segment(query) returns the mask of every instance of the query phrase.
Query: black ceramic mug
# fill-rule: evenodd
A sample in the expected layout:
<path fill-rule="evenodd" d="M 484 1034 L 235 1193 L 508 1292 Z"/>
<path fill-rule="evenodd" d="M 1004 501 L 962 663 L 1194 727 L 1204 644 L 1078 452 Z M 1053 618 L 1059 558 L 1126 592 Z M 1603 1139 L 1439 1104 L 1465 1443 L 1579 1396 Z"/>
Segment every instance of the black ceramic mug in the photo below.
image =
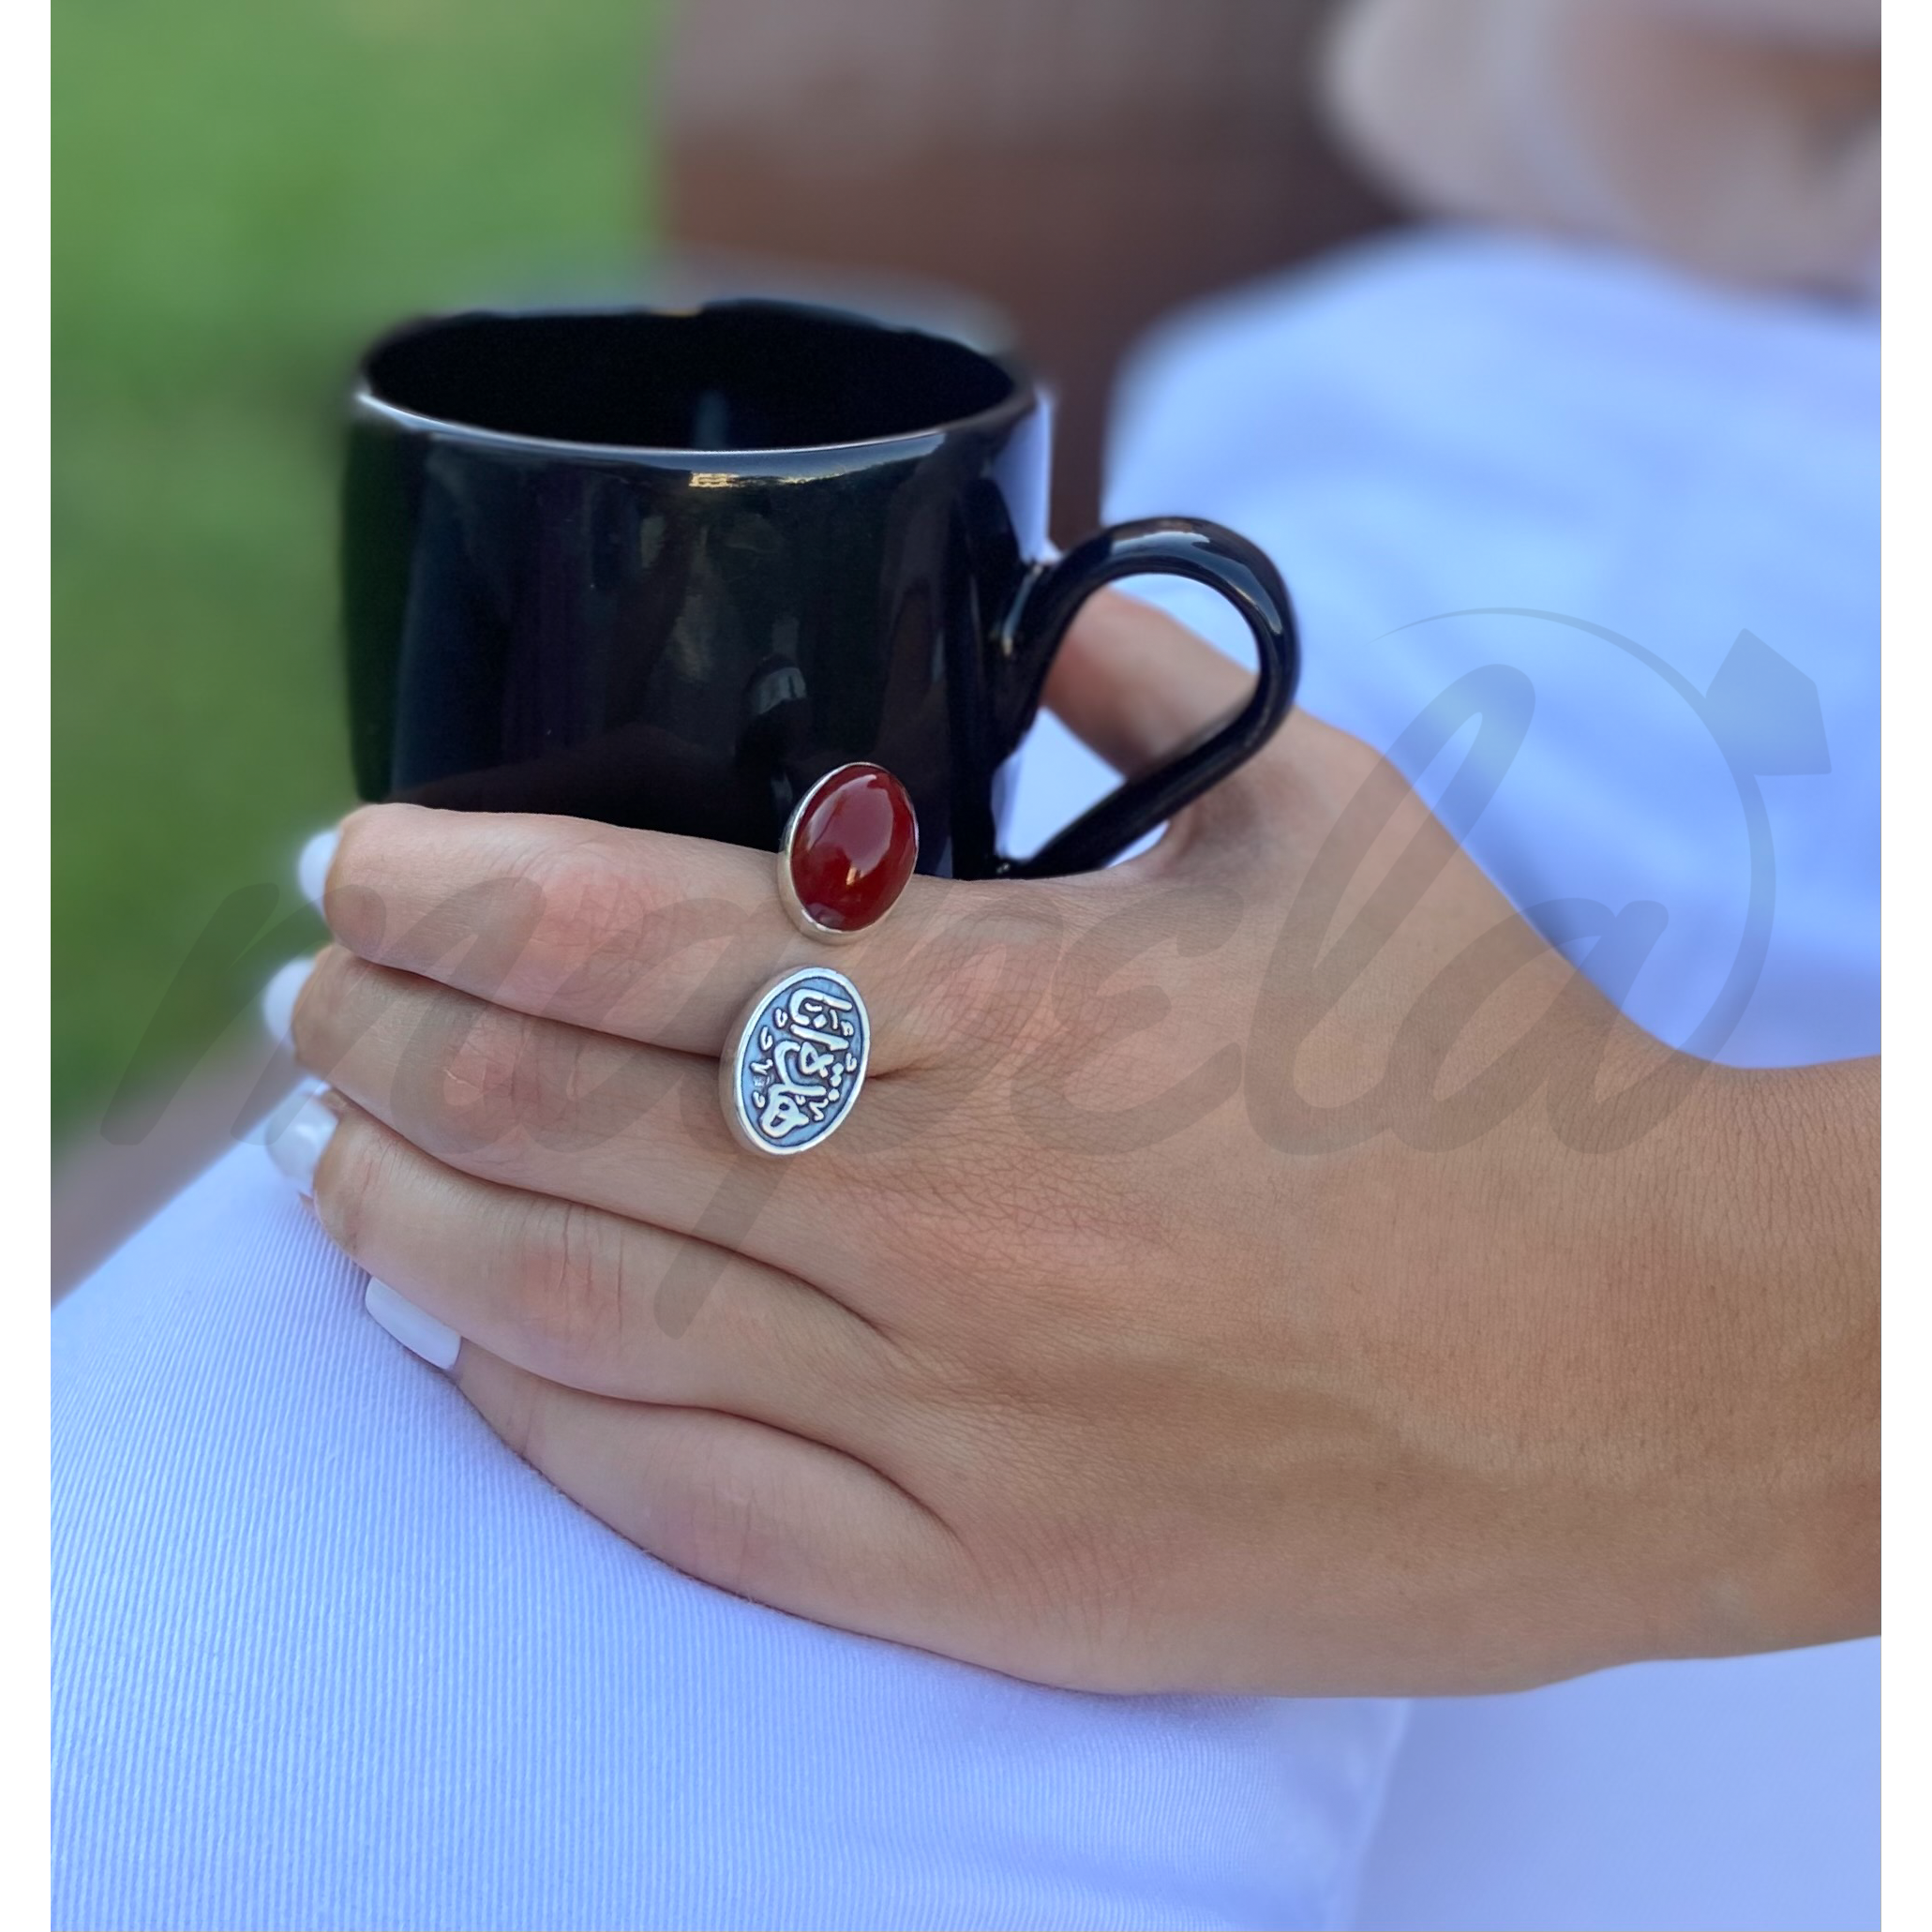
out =
<path fill-rule="evenodd" d="M 457 807 L 559 813 L 776 849 L 794 801 L 831 767 L 865 759 L 897 773 L 916 803 L 921 869 L 963 877 L 1047 876 L 1100 866 L 1255 754 L 1288 711 L 1299 668 L 1292 607 L 1277 570 L 1254 546 L 1210 523 L 1169 517 L 1116 526 L 1045 562 L 1049 421 L 1025 371 L 940 337 L 786 303 L 730 302 L 677 314 L 636 310 L 465 313 L 403 327 L 368 352 L 354 398 L 345 489 L 342 567 L 354 764 L 361 795 Z M 1003 767 L 1033 716 L 1054 651 L 1082 600 L 1107 580 L 1155 571 L 1209 583 L 1242 611 L 1259 651 L 1256 686 L 1237 713 L 1116 789 L 1027 861 L 1001 857 L 994 835 Z"/>

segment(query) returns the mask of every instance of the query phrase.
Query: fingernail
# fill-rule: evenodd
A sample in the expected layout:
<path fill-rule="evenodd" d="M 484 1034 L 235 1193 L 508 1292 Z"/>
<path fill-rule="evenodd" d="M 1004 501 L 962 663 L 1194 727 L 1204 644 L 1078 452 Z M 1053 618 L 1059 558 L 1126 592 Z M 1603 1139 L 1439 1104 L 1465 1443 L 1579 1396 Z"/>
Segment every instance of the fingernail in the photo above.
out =
<path fill-rule="evenodd" d="M 306 1196 L 312 1195 L 315 1171 L 339 1122 L 339 1116 L 313 1089 L 299 1088 L 289 1096 L 265 1121 L 262 1138 L 276 1167 Z"/>
<path fill-rule="evenodd" d="M 265 1146 L 293 1114 L 302 1099 L 322 1095 L 328 1091 L 328 1082 L 305 1072 L 268 1115 L 262 1117 L 246 1138 Z"/>
<path fill-rule="evenodd" d="M 446 1371 L 455 1365 L 461 1341 L 457 1332 L 416 1306 L 383 1282 L 371 1276 L 365 1291 L 365 1306 L 368 1314 L 395 1339 L 435 1368 Z"/>
<path fill-rule="evenodd" d="M 264 988 L 261 999 L 261 1011 L 263 1023 L 271 1037 L 278 1041 L 288 1037 L 297 998 L 314 966 L 314 958 L 292 960 L 277 971 Z"/>
<path fill-rule="evenodd" d="M 322 905 L 327 877 L 339 840 L 339 832 L 333 828 L 315 834 L 304 846 L 298 859 L 296 872 L 298 886 L 305 897 L 319 909 Z"/>

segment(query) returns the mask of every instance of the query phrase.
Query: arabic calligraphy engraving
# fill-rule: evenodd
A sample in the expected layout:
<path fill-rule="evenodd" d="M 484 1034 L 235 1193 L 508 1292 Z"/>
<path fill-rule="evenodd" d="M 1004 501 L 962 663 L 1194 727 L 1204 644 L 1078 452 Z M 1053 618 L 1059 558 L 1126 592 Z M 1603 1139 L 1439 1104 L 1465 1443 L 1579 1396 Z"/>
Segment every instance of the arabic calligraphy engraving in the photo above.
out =
<path fill-rule="evenodd" d="M 808 968 L 786 977 L 770 988 L 740 1035 L 735 1081 L 741 1123 L 763 1151 L 796 1153 L 828 1137 L 849 1111 L 863 1079 L 869 1048 L 869 1019 L 856 987 L 842 975 L 825 968 Z"/>

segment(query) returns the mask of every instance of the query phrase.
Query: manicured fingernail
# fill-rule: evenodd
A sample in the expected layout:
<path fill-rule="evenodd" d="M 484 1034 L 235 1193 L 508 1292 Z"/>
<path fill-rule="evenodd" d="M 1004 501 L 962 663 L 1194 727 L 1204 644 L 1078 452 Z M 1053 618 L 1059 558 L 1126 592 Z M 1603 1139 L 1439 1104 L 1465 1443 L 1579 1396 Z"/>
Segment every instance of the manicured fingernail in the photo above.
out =
<path fill-rule="evenodd" d="M 274 1165 L 306 1195 L 312 1195 L 315 1171 L 339 1122 L 339 1116 L 314 1090 L 303 1087 L 291 1094 L 265 1121 L 262 1136 Z"/>
<path fill-rule="evenodd" d="M 319 909 L 322 905 L 327 877 L 339 840 L 338 831 L 332 829 L 314 834 L 304 846 L 298 859 L 296 872 L 298 885 L 305 897 Z"/>
<path fill-rule="evenodd" d="M 371 1276 L 366 1288 L 365 1306 L 368 1314 L 395 1339 L 435 1368 L 446 1371 L 455 1365 L 461 1341 L 457 1332 L 405 1298 L 386 1284 Z"/>
<path fill-rule="evenodd" d="M 288 1037 L 298 996 L 314 967 L 314 958 L 292 960 L 277 971 L 263 990 L 261 1000 L 261 1011 L 264 1025 L 271 1037 L 278 1041 Z"/>
<path fill-rule="evenodd" d="M 318 1077 L 305 1073 L 268 1115 L 262 1118 L 247 1137 L 265 1146 L 296 1111 L 302 1099 L 323 1095 L 329 1091 L 328 1083 Z"/>

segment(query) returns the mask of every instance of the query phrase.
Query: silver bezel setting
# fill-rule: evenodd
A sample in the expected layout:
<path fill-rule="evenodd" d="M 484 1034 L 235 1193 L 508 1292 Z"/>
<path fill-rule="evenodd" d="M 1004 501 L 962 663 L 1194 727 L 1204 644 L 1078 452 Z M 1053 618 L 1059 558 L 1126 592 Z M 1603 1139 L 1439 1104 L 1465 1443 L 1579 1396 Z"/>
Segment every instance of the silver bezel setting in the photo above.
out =
<path fill-rule="evenodd" d="M 826 944 L 845 945 L 863 937 L 891 914 L 891 906 L 869 925 L 847 931 L 827 926 L 813 918 L 800 900 L 792 880 L 790 860 L 794 836 L 806 811 L 820 793 L 843 775 L 860 769 L 884 770 L 876 760 L 850 760 L 824 773 L 802 794 L 789 816 L 778 852 L 777 865 L 779 896 L 792 923 L 808 936 Z M 916 811 L 912 817 L 913 866 L 916 872 L 919 851 L 919 829 Z"/>

